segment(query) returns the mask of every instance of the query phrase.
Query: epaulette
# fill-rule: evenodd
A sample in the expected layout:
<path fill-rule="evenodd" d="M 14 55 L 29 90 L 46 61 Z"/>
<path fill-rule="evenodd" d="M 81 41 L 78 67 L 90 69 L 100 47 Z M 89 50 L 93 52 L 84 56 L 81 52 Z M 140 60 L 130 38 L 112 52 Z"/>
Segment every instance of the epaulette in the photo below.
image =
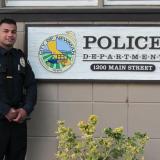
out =
<path fill-rule="evenodd" d="M 18 53 L 19 53 L 26 58 L 28 56 L 20 49 L 16 49 Z"/>

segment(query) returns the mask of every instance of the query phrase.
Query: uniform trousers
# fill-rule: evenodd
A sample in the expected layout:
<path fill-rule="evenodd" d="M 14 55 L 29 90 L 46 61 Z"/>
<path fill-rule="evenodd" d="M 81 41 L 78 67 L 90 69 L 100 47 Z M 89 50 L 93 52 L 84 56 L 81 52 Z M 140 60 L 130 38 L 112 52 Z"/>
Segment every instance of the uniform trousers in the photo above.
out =
<path fill-rule="evenodd" d="M 9 122 L 7 119 L 3 118 L 5 119 L 0 119 L 0 160 L 25 160 L 26 151 L 27 145 L 27 129 L 26 122 L 21 123 Z"/>

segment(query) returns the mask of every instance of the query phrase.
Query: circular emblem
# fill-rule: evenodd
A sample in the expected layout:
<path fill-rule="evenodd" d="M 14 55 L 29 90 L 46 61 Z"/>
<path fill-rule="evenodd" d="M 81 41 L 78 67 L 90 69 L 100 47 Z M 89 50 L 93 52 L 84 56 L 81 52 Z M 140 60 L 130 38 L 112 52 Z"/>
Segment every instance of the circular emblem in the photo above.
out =
<path fill-rule="evenodd" d="M 48 70 L 54 72 L 63 72 L 70 68 L 73 64 L 74 63 L 76 50 L 75 51 L 76 46 L 76 42 L 75 37 L 73 32 L 67 32 L 66 34 L 62 34 L 56 35 L 49 37 L 45 40 L 43 42 L 40 47 L 39 52 L 39 58 L 42 65 Z"/>
<path fill-rule="evenodd" d="M 25 61 L 24 57 L 21 57 L 20 60 L 20 65 L 23 67 L 25 67 Z"/>

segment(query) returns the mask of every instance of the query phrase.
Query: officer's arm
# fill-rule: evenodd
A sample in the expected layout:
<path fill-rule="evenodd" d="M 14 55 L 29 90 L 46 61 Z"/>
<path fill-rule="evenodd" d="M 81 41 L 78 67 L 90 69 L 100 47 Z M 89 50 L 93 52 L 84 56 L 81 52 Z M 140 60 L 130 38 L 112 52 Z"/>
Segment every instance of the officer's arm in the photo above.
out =
<path fill-rule="evenodd" d="M 4 103 L 0 101 L 0 116 L 5 116 L 9 111 L 10 110 L 10 106 L 9 105 Z"/>
<path fill-rule="evenodd" d="M 37 86 L 34 74 L 32 70 L 30 65 L 27 62 L 26 71 L 25 80 L 25 84 L 24 86 L 26 91 L 25 100 L 25 105 L 24 103 L 23 109 L 25 109 L 28 115 L 32 112 L 36 103 L 37 95 Z"/>

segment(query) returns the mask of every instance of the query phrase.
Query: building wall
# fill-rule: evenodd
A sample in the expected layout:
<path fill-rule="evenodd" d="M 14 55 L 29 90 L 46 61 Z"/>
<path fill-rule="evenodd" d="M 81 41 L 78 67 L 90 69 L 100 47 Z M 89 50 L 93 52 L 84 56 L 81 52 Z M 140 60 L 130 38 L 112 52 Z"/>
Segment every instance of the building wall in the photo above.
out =
<path fill-rule="evenodd" d="M 103 128 L 108 126 L 113 127 L 124 126 L 126 134 L 131 135 L 136 131 L 147 132 L 151 138 L 149 143 L 146 147 L 145 154 L 145 160 L 159 160 L 160 158 L 159 152 L 160 144 L 160 83 L 149 82 L 145 83 L 141 82 L 132 83 L 134 82 L 75 82 L 77 81 L 70 82 L 38 81 L 38 101 L 31 119 L 28 124 L 28 147 L 27 160 L 51 160 L 55 159 L 54 153 L 55 154 L 57 146 L 57 142 L 55 133 L 57 126 L 56 127 L 57 120 L 64 120 L 69 127 L 73 127 L 78 134 L 78 130 L 76 126 L 79 120 L 86 120 L 90 114 L 96 114 L 99 120 L 97 129 L 96 136 L 100 136 Z M 24 50 L 25 34 L 24 27 L 27 22 L 18 22 L 18 39 L 15 46 Z M 74 22 L 65 22 L 69 24 Z M 86 22 L 77 22 L 79 24 Z M 106 24 L 111 22 L 102 22 Z M 88 23 L 97 23 L 95 22 L 87 22 Z M 123 23 L 131 23 L 129 22 L 120 22 Z M 151 22 L 154 24 L 158 22 Z M 56 23 L 62 23 L 61 21 Z"/>

